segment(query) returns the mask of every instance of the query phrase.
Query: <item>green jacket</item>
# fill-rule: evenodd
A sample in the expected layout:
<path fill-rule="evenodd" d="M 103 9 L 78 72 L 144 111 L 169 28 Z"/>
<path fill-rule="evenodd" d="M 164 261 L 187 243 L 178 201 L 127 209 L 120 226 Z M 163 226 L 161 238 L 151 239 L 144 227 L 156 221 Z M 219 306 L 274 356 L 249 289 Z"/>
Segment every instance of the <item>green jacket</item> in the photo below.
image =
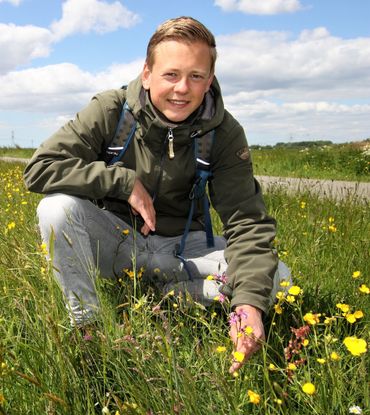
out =
<path fill-rule="evenodd" d="M 136 176 L 140 179 L 150 194 L 156 195 L 154 203 L 156 214 L 156 233 L 166 236 L 179 235 L 183 233 L 190 206 L 189 195 L 195 173 L 195 162 L 191 135 L 195 130 L 204 133 L 215 128 L 215 137 L 211 153 L 211 165 L 212 177 L 209 183 L 210 201 L 222 220 L 227 245 L 225 256 L 228 264 L 227 273 L 228 282 L 221 291 L 231 297 L 232 305 L 249 304 L 266 311 L 274 273 L 277 265 L 277 258 L 271 246 L 275 233 L 275 221 L 267 215 L 259 184 L 254 180 L 251 160 L 243 128 L 224 108 L 220 89 L 215 79 L 198 112 L 179 125 L 173 125 L 175 158 L 171 159 L 167 156 L 167 136 L 169 127 L 152 106 L 141 84 L 140 77 L 129 84 L 127 89 L 112 90 L 96 95 L 87 107 L 40 146 L 25 169 L 25 183 L 29 190 L 40 193 L 64 193 L 92 199 L 100 199 L 108 209 L 130 223 L 128 199 L 131 193 Z M 102 159 L 102 154 L 113 138 L 123 104 L 126 99 L 138 123 L 134 138 L 121 161 L 108 167 Z M 194 219 L 191 230 L 203 229 L 201 209 Z"/>

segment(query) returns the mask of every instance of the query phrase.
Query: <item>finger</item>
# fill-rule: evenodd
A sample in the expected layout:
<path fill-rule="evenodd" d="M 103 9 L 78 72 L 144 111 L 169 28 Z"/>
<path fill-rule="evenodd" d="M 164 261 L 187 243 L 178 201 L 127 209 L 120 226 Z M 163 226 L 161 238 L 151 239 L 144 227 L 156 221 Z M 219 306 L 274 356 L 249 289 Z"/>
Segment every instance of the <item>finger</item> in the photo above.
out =
<path fill-rule="evenodd" d="M 147 224 L 145 222 L 141 229 L 141 233 L 145 236 L 147 236 L 151 230 Z"/>

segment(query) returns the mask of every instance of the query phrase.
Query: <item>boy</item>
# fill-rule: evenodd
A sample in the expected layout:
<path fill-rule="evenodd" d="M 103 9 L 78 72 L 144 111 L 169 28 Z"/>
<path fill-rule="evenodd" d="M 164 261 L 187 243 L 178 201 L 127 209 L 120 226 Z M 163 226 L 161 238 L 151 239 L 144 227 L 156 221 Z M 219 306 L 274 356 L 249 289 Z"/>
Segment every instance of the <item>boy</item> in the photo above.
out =
<path fill-rule="evenodd" d="M 264 337 L 262 313 L 266 312 L 278 261 L 271 245 L 275 235 L 275 221 L 267 215 L 259 185 L 254 179 L 248 147 L 242 127 L 224 108 L 220 89 L 215 76 L 216 47 L 214 37 L 204 25 L 189 16 L 167 20 L 159 27 L 150 40 L 142 74 L 124 89 L 108 91 L 95 96 L 87 107 L 57 132 L 37 150 L 25 171 L 25 181 L 30 191 L 47 194 L 38 207 L 39 224 L 43 240 L 48 244 L 53 234 L 55 275 L 63 290 L 70 311 L 72 323 L 81 326 L 94 319 L 98 306 L 94 285 L 97 269 L 103 277 L 113 277 L 131 266 L 132 254 L 135 248 L 137 268 L 144 267 L 144 277 L 158 284 L 164 292 L 186 290 L 197 300 L 207 305 L 220 292 L 230 297 L 232 306 L 238 318 L 231 327 L 230 334 L 243 359 L 233 362 L 230 372 L 237 370 L 259 346 Z M 224 237 L 215 237 L 213 247 L 207 247 L 204 220 L 205 211 L 200 208 L 193 213 L 183 252 L 172 253 L 181 243 L 191 206 L 189 198 L 195 175 L 194 140 L 214 131 L 210 157 L 211 178 L 209 182 L 209 194 L 213 205 L 220 216 L 224 227 Z M 133 139 L 121 159 L 109 166 L 103 159 L 105 148 L 110 145 L 125 102 L 131 110 L 136 126 Z M 249 325 L 254 334 L 238 336 L 238 330 Z M 209 274 L 227 275 L 227 281 L 206 279 Z M 104 206 L 104 210 L 92 202 L 98 199 Z M 122 238 L 122 229 L 130 231 L 126 238 Z"/>

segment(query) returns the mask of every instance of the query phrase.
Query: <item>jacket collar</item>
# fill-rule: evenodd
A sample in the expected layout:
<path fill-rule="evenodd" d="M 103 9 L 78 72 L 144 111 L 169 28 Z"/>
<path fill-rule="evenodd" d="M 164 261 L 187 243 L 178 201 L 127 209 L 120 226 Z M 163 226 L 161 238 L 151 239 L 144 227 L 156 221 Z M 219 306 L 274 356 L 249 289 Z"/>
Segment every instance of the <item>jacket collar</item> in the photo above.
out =
<path fill-rule="evenodd" d="M 197 131 L 201 134 L 216 128 L 222 122 L 224 115 L 224 107 L 220 89 L 217 79 L 215 77 L 210 88 L 196 114 L 192 116 L 181 124 L 176 124 L 177 127 L 185 126 L 193 131 Z M 142 117 L 146 118 L 149 123 L 153 123 L 162 128 L 167 128 L 171 125 L 163 119 L 151 103 L 148 95 L 142 85 L 140 74 L 136 79 L 130 82 L 127 89 L 127 102 L 134 114 L 135 118 L 139 119 Z"/>

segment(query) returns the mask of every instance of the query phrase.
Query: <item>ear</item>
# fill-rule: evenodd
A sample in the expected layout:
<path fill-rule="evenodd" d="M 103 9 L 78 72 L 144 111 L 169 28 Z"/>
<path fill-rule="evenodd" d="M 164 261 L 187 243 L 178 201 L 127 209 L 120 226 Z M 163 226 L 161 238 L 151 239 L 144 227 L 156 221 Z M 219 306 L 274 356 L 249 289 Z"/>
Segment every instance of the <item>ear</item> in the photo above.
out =
<path fill-rule="evenodd" d="M 148 90 L 150 89 L 151 77 L 151 71 L 148 66 L 146 62 L 145 61 L 141 77 L 143 88 L 144 86 L 144 89 Z"/>
<path fill-rule="evenodd" d="M 214 73 L 211 73 L 207 82 L 206 92 L 208 92 L 210 88 L 214 78 Z"/>

